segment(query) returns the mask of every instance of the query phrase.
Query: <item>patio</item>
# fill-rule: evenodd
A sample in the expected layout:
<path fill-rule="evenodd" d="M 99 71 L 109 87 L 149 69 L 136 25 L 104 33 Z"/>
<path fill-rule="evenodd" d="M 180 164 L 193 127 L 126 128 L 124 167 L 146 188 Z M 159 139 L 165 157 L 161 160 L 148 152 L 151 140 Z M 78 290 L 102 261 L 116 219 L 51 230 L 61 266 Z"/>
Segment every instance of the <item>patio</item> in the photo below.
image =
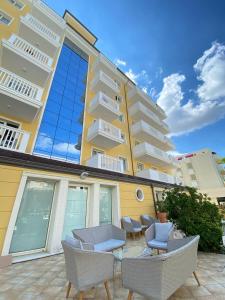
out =
<path fill-rule="evenodd" d="M 21 299 L 25 300 L 30 299 L 40 300 L 61 299 L 65 299 L 66 289 L 67 282 L 65 278 L 64 259 L 63 254 L 22 263 L 18 263 L 6 268 L 0 270 L 0 300 L 17 300 Z M 225 299 L 225 255 L 199 253 L 198 267 L 197 272 L 202 287 L 198 287 L 194 277 L 190 277 L 186 282 L 174 295 L 170 297 L 170 300 L 178 299 L 219 300 Z M 121 287 L 120 274 L 120 264 L 118 261 L 116 268 L 115 280 L 110 282 L 110 289 L 113 299 L 126 299 L 129 292 Z M 85 299 L 106 299 L 106 293 L 103 285 L 100 286 L 85 293 Z M 140 249 L 140 244 L 145 248 L 145 243 L 143 237 L 134 241 L 128 240 L 127 246 L 137 252 L 137 248 Z M 76 292 L 73 287 L 71 291 L 69 299 L 73 299 Z M 145 299 L 135 293 L 134 299 Z"/>

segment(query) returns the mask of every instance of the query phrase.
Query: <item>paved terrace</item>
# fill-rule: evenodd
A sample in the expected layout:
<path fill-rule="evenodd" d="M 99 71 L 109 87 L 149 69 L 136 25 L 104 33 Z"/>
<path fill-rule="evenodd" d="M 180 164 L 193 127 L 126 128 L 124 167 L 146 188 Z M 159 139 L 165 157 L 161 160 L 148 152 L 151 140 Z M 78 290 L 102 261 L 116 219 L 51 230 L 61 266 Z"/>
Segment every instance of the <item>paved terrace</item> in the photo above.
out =
<path fill-rule="evenodd" d="M 0 270 L 0 300 L 27 300 L 29 299 L 40 300 L 65 299 L 66 289 L 67 283 L 65 277 L 64 258 L 62 254 L 22 263 L 18 263 L 6 268 Z M 176 291 L 174 295 L 170 297 L 170 300 L 180 299 L 191 300 L 189 299 L 208 300 L 225 300 L 225 255 L 213 254 L 207 254 L 199 253 L 197 274 L 201 283 L 201 287 L 198 287 L 194 277 L 190 277 L 182 287 Z M 127 299 L 128 290 L 122 288 L 120 278 L 120 262 L 116 267 L 116 275 L 114 281 L 110 281 L 110 289 L 114 299 Z M 85 293 L 85 299 L 89 300 L 94 299 L 100 300 L 106 298 L 105 288 L 101 285 Z M 141 239 L 134 241 L 129 240 L 127 246 L 134 248 L 134 253 L 139 251 L 141 245 L 145 246 L 143 237 Z M 74 299 L 76 292 L 73 287 L 69 299 Z M 134 293 L 134 299 L 145 299 Z"/>

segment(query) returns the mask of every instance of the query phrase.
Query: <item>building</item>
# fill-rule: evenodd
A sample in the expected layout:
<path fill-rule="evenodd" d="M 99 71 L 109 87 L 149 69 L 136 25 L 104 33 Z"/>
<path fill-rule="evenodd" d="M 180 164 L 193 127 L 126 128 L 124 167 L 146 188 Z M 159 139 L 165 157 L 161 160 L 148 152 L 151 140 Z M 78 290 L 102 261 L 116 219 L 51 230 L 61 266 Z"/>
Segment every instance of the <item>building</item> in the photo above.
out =
<path fill-rule="evenodd" d="M 144 93 L 95 47 L 97 37 L 66 10 L 62 18 L 40 0 L 2 0 L 0 6 L 0 69 L 0 240 L 0 255 L 13 255 L 17 260 L 28 255 L 40 255 L 40 253 L 56 253 L 61 251 L 61 239 L 74 228 L 109 223 L 120 225 L 121 215 L 129 215 L 137 219 L 144 213 L 154 214 L 154 194 L 156 190 L 180 182 L 174 174 L 176 160 L 166 153 L 175 147 L 166 136 L 169 130 L 165 122 L 166 113 Z"/>
<path fill-rule="evenodd" d="M 225 197 L 225 171 L 224 164 L 221 163 L 221 158 L 214 152 L 209 149 L 202 149 L 204 150 L 197 151 L 190 154 L 185 155 L 178 157 L 179 165 L 177 171 L 177 176 L 181 177 L 185 185 L 194 187 L 200 190 L 200 191 L 208 194 L 214 202 L 218 203 L 218 200 L 221 200 L 221 198 Z"/>

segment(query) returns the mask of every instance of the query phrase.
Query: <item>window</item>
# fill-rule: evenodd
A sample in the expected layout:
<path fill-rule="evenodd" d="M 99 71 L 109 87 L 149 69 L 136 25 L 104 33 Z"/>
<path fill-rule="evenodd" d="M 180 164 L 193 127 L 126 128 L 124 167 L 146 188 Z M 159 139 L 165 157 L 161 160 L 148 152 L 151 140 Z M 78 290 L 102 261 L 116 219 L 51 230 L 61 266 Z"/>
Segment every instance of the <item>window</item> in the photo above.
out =
<path fill-rule="evenodd" d="M 22 8 L 23 10 L 24 4 L 23 3 L 17 0 L 8 0 L 8 2 L 9 2 L 17 8 L 21 10 Z"/>
<path fill-rule="evenodd" d="M 92 152 L 92 156 L 94 156 L 100 154 L 104 154 L 104 151 L 97 149 L 93 149 Z"/>
<path fill-rule="evenodd" d="M 120 104 L 122 101 L 122 97 L 120 96 L 115 96 L 115 100 Z"/>
<path fill-rule="evenodd" d="M 143 189 L 137 188 L 136 193 L 136 197 L 138 201 L 143 201 L 144 199 L 144 194 L 142 190 Z"/>
<path fill-rule="evenodd" d="M 125 134 L 121 133 L 121 140 L 122 138 L 125 144 L 126 142 Z"/>
<path fill-rule="evenodd" d="M 143 163 L 139 163 L 138 161 L 137 166 L 137 171 L 141 171 L 144 170 L 144 164 Z"/>
<path fill-rule="evenodd" d="M 124 115 L 122 113 L 118 118 L 120 122 L 124 122 Z"/>
<path fill-rule="evenodd" d="M 0 11 L 0 23 L 4 24 L 9 25 L 12 19 L 12 18 L 2 11 Z"/>
<path fill-rule="evenodd" d="M 128 169 L 127 163 L 127 159 L 123 158 L 124 157 L 119 157 L 119 158 L 121 165 L 121 170 L 122 172 L 126 172 Z"/>

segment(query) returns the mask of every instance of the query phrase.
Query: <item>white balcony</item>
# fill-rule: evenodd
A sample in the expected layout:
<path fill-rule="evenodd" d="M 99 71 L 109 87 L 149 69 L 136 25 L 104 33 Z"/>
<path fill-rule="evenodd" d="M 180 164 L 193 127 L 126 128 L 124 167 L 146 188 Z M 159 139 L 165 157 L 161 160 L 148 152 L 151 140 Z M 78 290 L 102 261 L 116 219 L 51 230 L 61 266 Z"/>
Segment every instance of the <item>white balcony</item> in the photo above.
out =
<path fill-rule="evenodd" d="M 158 170 L 149 169 L 145 169 L 136 173 L 136 176 L 152 180 L 163 182 L 171 184 L 177 184 L 177 178 L 174 176 L 161 172 L 157 171 Z"/>
<path fill-rule="evenodd" d="M 26 80 L 23 78 L 16 75 L 12 73 L 7 70 L 0 67 L 0 92 L 1 98 L 0 113 L 23 120 L 29 122 L 33 121 L 42 105 L 41 99 L 43 91 L 43 89 Z"/>
<path fill-rule="evenodd" d="M 106 149 L 115 147 L 123 143 L 124 143 L 124 141 L 122 137 L 120 129 L 105 121 L 101 119 L 99 119 L 92 123 L 92 124 L 88 130 L 87 140 L 95 145 Z"/>
<path fill-rule="evenodd" d="M 91 83 L 91 89 L 96 93 L 100 91 L 101 91 L 108 96 L 113 98 L 117 95 L 119 94 L 120 90 L 118 84 L 110 77 L 106 74 L 103 72 L 101 71 L 97 73 Z"/>
<path fill-rule="evenodd" d="M 98 118 L 102 118 L 103 119 L 111 122 L 113 120 L 118 118 L 120 114 L 119 105 L 116 101 L 107 96 L 103 93 L 102 92 L 98 92 L 97 94 L 91 102 L 89 108 L 89 112 L 93 115 Z"/>
<path fill-rule="evenodd" d="M 60 16 L 53 10 L 43 2 L 39 0 L 33 0 L 32 15 L 42 22 L 43 23 L 53 31 L 60 35 L 62 35 L 66 27 L 66 23 L 64 19 Z"/>
<path fill-rule="evenodd" d="M 129 106 L 129 114 L 133 121 L 137 121 L 142 120 L 154 127 L 158 130 L 164 134 L 165 134 L 169 133 L 169 129 L 167 124 L 159 119 L 159 117 L 144 105 L 140 102 L 136 102 L 138 103 L 134 103 L 130 108 Z"/>
<path fill-rule="evenodd" d="M 21 19 L 19 34 L 22 38 L 28 41 L 33 45 L 40 49 L 47 54 L 52 57 L 55 55 L 57 49 L 60 45 L 60 36 L 50 29 L 44 24 L 30 14 L 25 15 L 27 16 L 22 16 Z"/>
<path fill-rule="evenodd" d="M 158 148 L 149 144 L 150 143 L 143 142 L 143 143 L 136 145 L 133 149 L 133 154 L 135 159 L 142 161 L 146 163 L 150 163 L 154 165 L 159 166 L 166 168 L 175 168 L 177 164 L 175 159 L 174 158 Z"/>
<path fill-rule="evenodd" d="M 25 152 L 29 139 L 30 134 L 28 132 L 0 124 L 0 148 L 7 150 L 10 150 L 20 152 Z"/>
<path fill-rule="evenodd" d="M 112 78 L 117 79 L 119 80 L 121 77 L 121 75 L 116 66 L 102 54 L 100 53 L 93 63 L 92 70 L 95 73 L 99 73 L 97 72 L 102 71 Z"/>
<path fill-rule="evenodd" d="M 164 135 L 153 127 L 148 124 L 144 121 L 139 121 L 132 125 L 131 130 L 132 135 L 140 141 L 143 142 L 148 142 L 165 151 L 171 150 L 174 149 L 174 146 L 170 140 Z"/>
<path fill-rule="evenodd" d="M 166 115 L 163 109 L 154 102 L 152 100 L 149 96 L 137 87 L 134 86 L 128 93 L 128 98 L 130 102 L 131 103 L 135 103 L 139 101 L 153 111 L 161 120 L 166 118 Z"/>
<path fill-rule="evenodd" d="M 93 156 L 87 161 L 87 164 L 88 166 L 111 171 L 123 173 L 123 167 L 121 161 L 117 158 L 102 154 L 97 154 Z"/>
<path fill-rule="evenodd" d="M 32 82 L 38 85 L 43 86 L 48 78 L 51 71 L 52 71 L 52 67 L 53 59 L 43 52 L 29 43 L 25 40 L 13 34 L 8 40 L 3 39 L 2 44 L 1 63 L 3 67 Z"/>

